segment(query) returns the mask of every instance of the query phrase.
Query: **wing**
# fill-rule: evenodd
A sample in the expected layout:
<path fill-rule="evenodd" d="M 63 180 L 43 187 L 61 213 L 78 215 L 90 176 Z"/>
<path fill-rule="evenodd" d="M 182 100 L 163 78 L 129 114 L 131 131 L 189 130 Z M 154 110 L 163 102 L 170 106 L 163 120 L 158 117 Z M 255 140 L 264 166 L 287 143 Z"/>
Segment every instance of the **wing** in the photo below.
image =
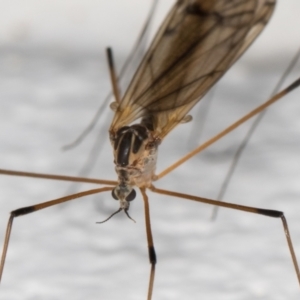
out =
<path fill-rule="evenodd" d="M 151 6 L 149 10 L 147 18 L 135 42 L 131 51 L 120 71 L 119 76 L 119 88 L 122 95 L 129 85 L 131 78 L 134 74 L 146 52 L 146 45 L 148 41 L 150 32 L 155 14 L 156 9 L 158 5 L 159 0 L 152 0 Z"/>
<path fill-rule="evenodd" d="M 181 122 L 188 112 L 205 94 L 210 88 L 242 54 L 262 30 L 268 21 L 273 11 L 275 4 L 275 0 L 178 0 L 161 26 L 130 84 L 128 89 L 116 110 L 110 130 L 114 131 L 121 127 L 129 124 L 140 117 L 151 116 L 154 121 L 154 131 L 156 135 L 162 138 L 180 122 Z"/>

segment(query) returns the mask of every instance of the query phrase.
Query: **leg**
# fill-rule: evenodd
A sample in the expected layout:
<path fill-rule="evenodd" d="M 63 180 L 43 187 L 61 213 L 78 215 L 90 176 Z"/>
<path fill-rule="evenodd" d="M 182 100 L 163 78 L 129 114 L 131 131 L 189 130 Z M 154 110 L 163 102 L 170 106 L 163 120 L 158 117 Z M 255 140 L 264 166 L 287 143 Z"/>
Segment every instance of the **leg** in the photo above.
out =
<path fill-rule="evenodd" d="M 113 55 L 112 50 L 110 47 L 106 49 L 107 58 L 109 67 L 109 71 L 111 79 L 112 88 L 113 94 L 117 103 L 120 103 L 121 99 L 120 92 L 118 85 L 117 75 L 116 74 L 115 69 Z"/>
<path fill-rule="evenodd" d="M 121 68 L 120 73 L 117 79 L 118 83 L 127 76 L 127 77 L 131 78 L 133 74 L 129 74 L 137 68 L 142 57 L 146 51 L 146 47 L 147 39 L 149 36 L 151 26 L 155 15 L 155 11 L 159 0 L 153 0 L 146 20 L 133 46 L 133 47 L 123 65 Z M 83 131 L 74 141 L 66 145 L 61 149 L 68 150 L 73 148 L 80 144 L 91 131 L 93 130 L 107 105 L 113 94 L 111 91 L 106 97 L 94 116 L 90 123 Z"/>
<path fill-rule="evenodd" d="M 153 287 L 155 274 L 155 265 L 157 261 L 156 259 L 156 255 L 153 240 L 151 227 L 150 216 L 149 205 L 148 198 L 145 191 L 145 188 L 140 188 L 143 197 L 145 210 L 145 215 L 146 229 L 148 246 L 149 260 L 150 260 L 151 268 L 149 281 L 148 292 L 147 300 L 151 300 L 152 298 Z"/>
<path fill-rule="evenodd" d="M 241 157 L 247 145 L 253 134 L 263 118 L 267 110 L 264 110 L 257 115 L 253 123 L 249 129 L 241 143 L 237 149 L 234 155 L 228 171 L 222 184 L 219 193 L 217 197 L 218 200 L 222 200 L 225 193 L 233 175 Z M 282 88 L 283 84 L 287 78 L 288 75 L 290 75 L 292 70 L 295 66 L 300 57 L 300 48 L 299 48 L 289 64 L 287 68 L 282 75 L 271 94 L 271 96 L 276 94 Z M 219 207 L 215 206 L 212 212 L 211 221 L 216 219 Z"/>
<path fill-rule="evenodd" d="M 16 171 L 1 169 L 0 170 L 0 174 L 2 174 L 12 176 L 29 177 L 34 178 L 47 179 L 63 181 L 77 182 L 88 183 L 103 184 L 112 185 L 116 185 L 117 183 L 116 181 L 106 180 L 97 179 L 93 179 L 78 177 L 71 176 L 55 175 L 39 173 L 28 172 Z"/>
<path fill-rule="evenodd" d="M 188 160 L 200 152 L 207 148 L 221 138 L 229 133 L 242 124 L 268 107 L 275 102 L 283 97 L 296 88 L 300 85 L 300 78 L 299 78 L 286 88 L 261 105 L 237 121 L 215 136 L 189 153 L 157 175 L 155 179 L 157 180 L 163 177 Z"/>
<path fill-rule="evenodd" d="M 7 252 L 13 223 L 14 218 L 20 216 L 35 212 L 42 209 L 59 204 L 72 200 L 89 195 L 103 192 L 112 190 L 112 187 L 102 187 L 104 188 L 100 188 L 86 191 L 75 194 L 49 201 L 30 206 L 17 209 L 11 212 L 6 230 L 5 238 L 3 248 L 0 266 L 0 283 L 2 276 Z"/>
<path fill-rule="evenodd" d="M 194 201 L 208 204 L 237 210 L 247 212 L 253 213 L 270 217 L 277 218 L 281 218 L 290 253 L 292 258 L 293 263 L 297 277 L 299 285 L 300 285 L 300 272 L 299 267 L 290 235 L 287 222 L 283 212 L 274 210 L 264 209 L 246 206 L 218 201 L 199 197 L 167 190 L 160 189 L 156 188 L 152 185 L 150 188 L 150 190 L 156 193 L 171 196 L 177 197 Z"/>

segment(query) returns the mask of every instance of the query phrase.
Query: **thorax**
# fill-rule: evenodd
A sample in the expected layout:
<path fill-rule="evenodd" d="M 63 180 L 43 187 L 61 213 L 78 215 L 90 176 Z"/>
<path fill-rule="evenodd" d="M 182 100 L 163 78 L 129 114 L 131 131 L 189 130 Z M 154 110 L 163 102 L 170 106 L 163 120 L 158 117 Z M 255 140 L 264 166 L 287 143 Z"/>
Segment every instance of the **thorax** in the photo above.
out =
<path fill-rule="evenodd" d="M 110 138 L 114 152 L 114 161 L 116 166 L 115 169 L 118 175 L 119 183 L 123 183 L 131 186 L 146 187 L 150 186 L 155 172 L 157 156 L 157 149 L 160 141 L 154 137 L 151 131 L 143 124 L 133 124 L 135 125 L 121 127 L 114 133 L 110 132 Z"/>

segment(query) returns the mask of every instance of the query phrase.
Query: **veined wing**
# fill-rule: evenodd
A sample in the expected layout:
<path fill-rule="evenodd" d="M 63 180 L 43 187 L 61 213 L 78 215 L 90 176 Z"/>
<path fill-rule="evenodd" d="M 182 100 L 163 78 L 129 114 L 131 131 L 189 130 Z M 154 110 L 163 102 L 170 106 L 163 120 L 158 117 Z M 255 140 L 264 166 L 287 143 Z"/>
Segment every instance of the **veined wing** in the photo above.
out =
<path fill-rule="evenodd" d="M 174 6 L 161 26 L 130 84 L 128 89 L 116 111 L 110 130 L 114 131 L 125 125 L 129 124 L 140 117 L 149 116 L 154 117 L 154 127 L 155 135 L 162 138 L 180 122 L 191 108 L 201 99 L 210 88 L 242 54 L 262 30 L 268 21 L 273 11 L 275 4 L 275 0 L 179 0 Z"/>

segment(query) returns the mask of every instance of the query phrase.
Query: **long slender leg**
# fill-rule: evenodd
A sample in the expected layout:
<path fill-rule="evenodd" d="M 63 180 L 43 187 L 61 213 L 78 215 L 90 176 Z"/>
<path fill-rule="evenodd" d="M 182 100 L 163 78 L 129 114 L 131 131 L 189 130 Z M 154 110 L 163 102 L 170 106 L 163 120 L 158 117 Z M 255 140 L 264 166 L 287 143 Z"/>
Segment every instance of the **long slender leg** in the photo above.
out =
<path fill-rule="evenodd" d="M 112 185 L 116 185 L 118 181 L 105 180 L 89 178 L 79 177 L 70 176 L 56 175 L 40 173 L 27 172 L 19 171 L 15 171 L 3 169 L 0 169 L 0 174 L 12 176 L 29 177 L 34 178 L 47 179 L 63 181 L 77 182 L 88 183 L 103 184 Z"/>
<path fill-rule="evenodd" d="M 300 78 L 299 78 L 286 88 L 252 111 L 237 121 L 215 136 L 206 142 L 199 146 L 166 169 L 160 173 L 154 178 L 157 180 L 163 177 L 188 160 L 211 145 L 217 141 L 254 116 L 268 107 L 275 102 L 283 97 L 296 88 L 300 85 Z"/>
<path fill-rule="evenodd" d="M 233 175 L 244 151 L 246 148 L 248 143 L 264 116 L 267 111 L 268 110 L 264 110 L 257 115 L 255 119 L 238 148 L 237 149 L 234 155 L 227 173 L 221 186 L 219 193 L 217 197 L 218 200 L 222 200 L 225 193 L 227 189 Z M 299 48 L 286 69 L 279 80 L 272 92 L 271 96 L 275 95 L 281 88 L 287 77 L 295 66 L 300 57 L 300 48 Z M 215 206 L 212 212 L 211 221 L 216 219 L 219 207 Z"/>
<path fill-rule="evenodd" d="M 137 68 L 140 59 L 139 56 L 143 56 L 146 46 L 147 38 L 149 34 L 150 30 L 149 30 L 153 22 L 154 17 L 157 6 L 159 0 L 153 0 L 146 20 L 141 30 L 135 43 L 126 60 L 121 68 L 120 73 L 118 77 L 118 82 L 127 75 L 126 73 L 131 65 L 131 67 Z M 96 112 L 92 120 L 79 136 L 72 142 L 62 147 L 63 150 L 68 150 L 75 147 L 81 143 L 89 133 L 93 130 L 97 123 L 101 115 L 103 114 L 104 110 L 107 106 L 108 101 L 110 100 L 114 93 L 110 92 L 106 97 L 101 105 Z M 133 74 L 129 74 L 128 78 L 131 78 Z M 137 65 L 132 66 L 133 62 Z"/>
<path fill-rule="evenodd" d="M 13 211 L 10 214 L 6 231 L 2 254 L 1 258 L 0 269 L 0 283 L 2 276 L 7 252 L 13 223 L 14 218 L 38 211 L 45 208 L 59 204 L 85 196 L 112 190 L 114 188 L 110 187 L 102 187 L 104 188 L 100 188 L 86 191 L 67 196 L 60 198 L 41 203 L 34 205 L 20 208 Z"/>
<path fill-rule="evenodd" d="M 149 280 L 148 293 L 147 300 L 151 300 L 152 298 L 153 289 L 155 273 L 155 266 L 157 261 L 156 259 L 156 255 L 153 240 L 151 227 L 149 206 L 148 197 L 146 194 L 145 189 L 146 188 L 140 188 L 143 197 L 145 210 L 145 218 L 146 228 L 148 247 L 148 251 L 151 268 Z"/>
<path fill-rule="evenodd" d="M 295 253 L 287 222 L 283 212 L 274 210 L 264 209 L 253 207 L 246 206 L 235 204 L 204 198 L 186 194 L 176 192 L 167 190 L 159 189 L 152 185 L 149 189 L 154 192 L 160 194 L 177 197 L 185 199 L 217 206 L 228 208 L 251 213 L 262 215 L 275 218 L 280 218 L 282 222 L 284 231 L 287 241 L 289 249 L 297 277 L 299 285 L 300 285 L 300 272 L 299 267 Z"/>
<path fill-rule="evenodd" d="M 113 53 L 111 48 L 107 48 L 106 50 L 107 58 L 109 66 L 109 69 L 111 81 L 113 94 L 117 103 L 120 103 L 121 99 L 120 92 L 118 84 L 118 82 L 116 74 L 114 62 Z"/>

